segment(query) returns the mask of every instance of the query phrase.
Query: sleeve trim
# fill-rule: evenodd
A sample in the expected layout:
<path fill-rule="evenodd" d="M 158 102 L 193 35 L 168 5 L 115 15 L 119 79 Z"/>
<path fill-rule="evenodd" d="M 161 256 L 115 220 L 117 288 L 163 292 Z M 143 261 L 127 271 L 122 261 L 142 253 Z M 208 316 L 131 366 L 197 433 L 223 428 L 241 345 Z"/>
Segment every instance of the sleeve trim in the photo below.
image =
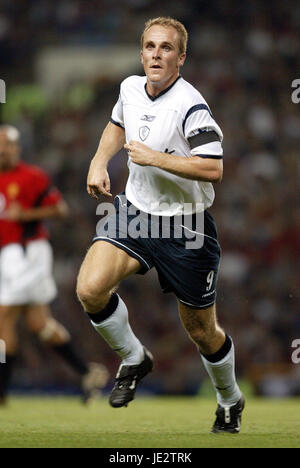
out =
<path fill-rule="evenodd" d="M 45 198 L 48 196 L 52 189 L 51 185 L 49 184 L 44 190 L 36 199 L 33 205 L 34 208 L 39 207 Z"/>
<path fill-rule="evenodd" d="M 197 156 L 203 158 L 205 158 L 210 159 L 208 158 L 215 159 L 223 159 L 223 155 L 206 154 L 197 154 L 192 156 Z"/>
<path fill-rule="evenodd" d="M 125 128 L 122 126 L 122 125 L 111 118 L 110 117 L 110 122 L 119 127 L 123 129 Z"/>
<path fill-rule="evenodd" d="M 198 104 L 196 105 L 191 107 L 186 114 L 185 118 L 184 118 L 182 126 L 183 128 L 183 132 L 185 135 L 185 128 L 186 122 L 189 116 L 193 113 L 199 110 L 205 110 L 209 112 L 210 116 L 214 119 L 212 114 L 209 108 L 206 104 Z"/>

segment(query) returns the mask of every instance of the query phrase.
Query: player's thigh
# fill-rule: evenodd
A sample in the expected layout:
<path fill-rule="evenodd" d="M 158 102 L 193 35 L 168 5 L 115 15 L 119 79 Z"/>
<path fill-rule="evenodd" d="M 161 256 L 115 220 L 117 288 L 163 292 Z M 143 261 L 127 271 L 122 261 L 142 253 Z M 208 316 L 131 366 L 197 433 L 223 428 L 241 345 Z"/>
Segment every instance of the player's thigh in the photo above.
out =
<path fill-rule="evenodd" d="M 17 322 L 20 315 L 24 309 L 22 306 L 14 306 L 0 305 L 0 338 L 3 333 L 4 333 L 9 329 L 14 328 Z"/>
<path fill-rule="evenodd" d="M 38 332 L 43 329 L 46 325 L 49 319 L 51 319 L 51 314 L 50 310 L 48 306 L 43 304 L 37 304 L 33 305 L 26 306 L 25 317 L 25 322 L 28 329 L 33 332 Z"/>
<path fill-rule="evenodd" d="M 141 267 L 140 262 L 126 253 L 125 251 L 106 241 L 96 241 L 91 247 L 87 253 L 80 270 L 78 278 L 77 291 L 80 298 L 82 296 L 88 292 L 98 291 L 98 293 L 111 291 L 114 288 L 124 279 L 130 275 L 136 273 Z"/>

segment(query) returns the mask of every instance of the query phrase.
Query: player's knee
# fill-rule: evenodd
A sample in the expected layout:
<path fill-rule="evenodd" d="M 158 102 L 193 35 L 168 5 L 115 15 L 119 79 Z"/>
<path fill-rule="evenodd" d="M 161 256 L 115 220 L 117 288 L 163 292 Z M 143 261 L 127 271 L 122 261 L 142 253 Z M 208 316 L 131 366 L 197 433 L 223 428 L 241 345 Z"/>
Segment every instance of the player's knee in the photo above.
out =
<path fill-rule="evenodd" d="M 84 281 L 79 278 L 77 285 L 77 296 L 79 300 L 85 309 L 89 311 L 90 309 L 95 307 L 99 310 L 105 307 L 107 300 L 108 295 L 109 297 L 108 288 L 104 288 L 104 284 L 100 281 L 94 281 L 90 280 L 88 281 Z"/>
<path fill-rule="evenodd" d="M 45 327 L 48 320 L 47 318 L 41 317 L 37 314 L 33 314 L 31 313 L 27 315 L 26 316 L 26 326 L 29 331 L 34 334 L 38 335 L 43 328 Z"/>
<path fill-rule="evenodd" d="M 50 316 L 42 326 L 33 326 L 31 329 L 32 332 L 37 334 L 38 338 L 42 341 L 46 343 L 55 344 L 59 344 L 68 341 L 70 338 L 70 336 L 66 329 L 54 319 Z"/>

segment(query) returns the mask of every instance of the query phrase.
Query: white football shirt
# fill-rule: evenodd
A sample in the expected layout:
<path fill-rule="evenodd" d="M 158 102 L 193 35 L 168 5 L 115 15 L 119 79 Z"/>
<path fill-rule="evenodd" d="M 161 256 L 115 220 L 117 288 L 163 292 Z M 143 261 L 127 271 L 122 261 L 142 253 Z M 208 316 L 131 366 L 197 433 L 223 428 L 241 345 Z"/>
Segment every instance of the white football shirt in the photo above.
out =
<path fill-rule="evenodd" d="M 112 111 L 111 122 L 125 129 L 127 144 L 132 140 L 139 141 L 156 151 L 174 154 L 180 157 L 189 157 L 197 155 L 204 158 L 223 158 L 222 143 L 223 135 L 202 95 L 189 83 L 180 77 L 168 88 L 154 98 L 146 92 L 146 76 L 130 76 L 122 82 L 118 101 Z M 211 206 L 215 196 L 212 184 L 208 182 L 195 181 L 178 176 L 156 167 L 148 166 L 141 166 L 132 162 L 129 156 L 128 162 L 129 176 L 126 186 L 126 195 L 129 201 L 139 209 L 145 212 L 155 215 L 170 216 L 195 213 L 205 210 Z"/>

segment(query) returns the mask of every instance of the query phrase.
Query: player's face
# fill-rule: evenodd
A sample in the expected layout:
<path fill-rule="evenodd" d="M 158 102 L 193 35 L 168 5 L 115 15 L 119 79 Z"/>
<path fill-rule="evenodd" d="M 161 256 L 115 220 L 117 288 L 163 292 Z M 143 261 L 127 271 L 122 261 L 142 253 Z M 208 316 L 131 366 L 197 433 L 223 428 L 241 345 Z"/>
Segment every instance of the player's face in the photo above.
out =
<path fill-rule="evenodd" d="M 18 160 L 20 151 L 19 145 L 15 142 L 12 142 L 7 136 L 5 132 L 0 132 L 0 170 L 4 171 L 14 167 L 14 166 Z"/>
<path fill-rule="evenodd" d="M 144 35 L 143 47 L 141 53 L 141 58 L 148 81 L 153 86 L 159 88 L 162 90 L 168 87 L 178 77 L 179 71 L 179 67 L 183 65 L 186 55 L 179 52 L 179 35 L 175 28 L 171 27 L 166 27 L 158 25 L 154 25 L 147 30 Z"/>

